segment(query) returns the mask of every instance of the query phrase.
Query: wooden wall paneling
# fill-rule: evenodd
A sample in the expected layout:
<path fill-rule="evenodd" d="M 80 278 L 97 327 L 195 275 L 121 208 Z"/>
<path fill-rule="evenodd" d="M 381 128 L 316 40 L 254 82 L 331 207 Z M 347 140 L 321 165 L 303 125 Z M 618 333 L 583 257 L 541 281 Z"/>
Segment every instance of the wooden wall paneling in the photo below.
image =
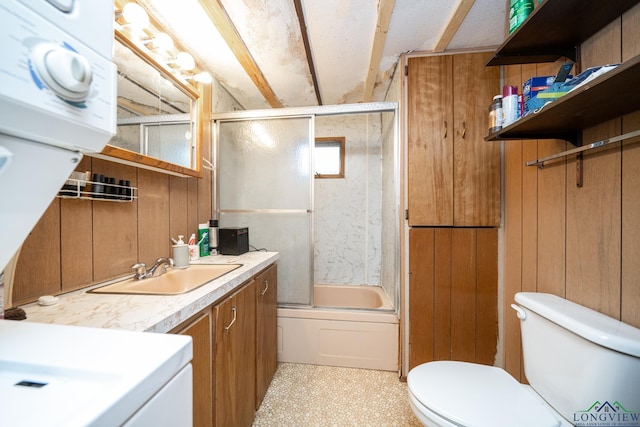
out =
<path fill-rule="evenodd" d="M 408 164 L 408 181 L 409 225 L 453 225 L 453 146 L 451 142 L 453 135 L 452 62 L 451 56 L 408 58 L 408 156 L 411 160 Z"/>
<path fill-rule="evenodd" d="M 640 214 L 640 155 L 640 140 L 629 140 L 622 145 L 622 195 L 621 208 L 622 212 L 621 295 L 621 320 L 634 326 L 640 328 L 640 287 L 637 279 L 640 275 Z M 626 61 L 640 53 L 640 35 L 637 30 L 640 26 L 640 3 L 624 15 L 622 21 L 622 59 Z M 622 132 L 625 133 L 640 129 L 640 111 L 623 117 L 622 122 Z"/>
<path fill-rule="evenodd" d="M 497 310 L 498 298 L 498 231 L 494 228 L 481 228 L 476 231 L 477 260 L 476 265 L 477 276 L 476 305 L 477 309 L 476 326 L 476 339 L 475 362 L 488 365 L 494 365 L 497 350 L 496 345 L 498 337 L 498 314 Z"/>
<path fill-rule="evenodd" d="M 638 29 L 640 25 L 640 3 L 628 11 L 623 15 L 621 24 L 622 26 L 621 38 L 622 48 L 622 61 L 627 61 L 640 54 L 640 36 Z"/>
<path fill-rule="evenodd" d="M 60 228 L 61 244 L 60 248 L 61 258 L 61 291 L 68 291 L 80 288 L 93 281 L 93 250 L 92 243 L 93 239 L 92 204 L 89 200 L 71 199 L 60 199 Z M 92 170 L 90 157 L 84 157 L 75 170 L 81 172 Z"/>
<path fill-rule="evenodd" d="M 23 244 L 16 266 L 14 280 L 12 306 L 16 306 L 34 300 L 43 295 L 59 294 L 61 289 L 60 264 L 60 199 L 54 199 Z"/>
<path fill-rule="evenodd" d="M 433 290 L 434 288 L 433 325 L 433 360 L 451 360 L 451 314 L 452 304 L 451 293 L 452 243 L 452 228 L 436 228 L 434 238 L 434 266 L 433 264 L 434 277 Z"/>
<path fill-rule="evenodd" d="M 537 170 L 537 291 L 551 293 L 561 296 L 565 295 L 565 269 L 566 203 L 566 190 L 567 180 L 574 180 L 572 172 L 567 170 L 566 161 L 562 159 Z M 538 158 L 566 150 L 569 144 L 562 140 L 538 140 Z M 559 60 L 555 63 L 543 64 L 538 64 L 537 69 L 538 75 L 556 75 L 563 60 Z M 533 160 L 525 157 L 524 161 Z"/>
<path fill-rule="evenodd" d="M 621 238 L 620 234 L 621 220 L 621 149 L 617 147 L 605 151 L 585 154 L 583 162 L 583 187 L 576 187 L 573 177 L 576 161 L 572 158 L 568 160 L 567 179 L 567 235 L 566 298 L 609 315 L 616 318 L 620 318 L 620 286 Z M 594 65 L 621 62 L 621 20 L 615 20 L 596 35 L 584 43 L 581 48 L 582 66 L 586 68 Z M 583 133 L 583 142 L 588 143 L 619 134 L 621 122 L 618 118 L 587 129 Z"/>
<path fill-rule="evenodd" d="M 487 135 L 488 107 L 493 97 L 500 92 L 499 83 L 500 68 L 484 66 L 492 55 L 488 53 L 453 55 L 454 74 L 453 79 L 454 108 L 453 173 L 454 226 L 498 226 L 500 222 L 500 142 L 488 142 L 483 139 Z"/>
<path fill-rule="evenodd" d="M 169 179 L 169 217 L 170 215 L 169 232 L 170 236 L 177 239 L 177 235 L 183 235 L 186 244 L 190 236 L 190 229 L 188 225 L 188 178 L 171 176 Z M 170 241 L 166 244 L 171 245 Z"/>
<path fill-rule="evenodd" d="M 621 213 L 621 156 L 619 147 L 596 153 L 590 153 L 584 156 L 583 165 L 583 187 L 577 188 L 570 174 L 567 184 L 567 267 L 566 298 L 616 318 L 620 317 L 620 273 L 621 251 L 620 243 Z M 617 119 L 584 131 L 583 136 L 588 141 L 594 141 L 620 133 L 620 120 Z M 568 161 L 568 175 L 575 170 L 575 158 Z"/>
<path fill-rule="evenodd" d="M 199 218 L 198 209 L 198 184 L 199 180 L 195 179 L 188 179 L 187 186 L 187 222 L 188 230 L 186 238 L 188 239 L 192 233 L 198 233 Z"/>
<path fill-rule="evenodd" d="M 138 261 L 138 200 L 128 203 L 121 203 L 102 201 L 92 201 L 93 215 L 93 251 L 94 281 L 101 281 L 132 272 L 130 266 Z M 121 179 L 128 179 L 133 187 L 139 186 L 135 168 L 95 158 L 92 161 L 93 173 L 100 173 L 106 176 L 112 176 Z"/>
<path fill-rule="evenodd" d="M 566 185 L 575 185 L 575 168 L 573 170 L 567 169 L 566 160 L 560 160 L 538 170 L 538 201 L 537 205 L 538 215 L 537 273 L 537 291 L 550 293 L 565 297 L 565 243 L 567 218 L 566 213 Z M 544 156 L 566 150 L 567 142 L 560 140 L 539 140 L 538 145 L 538 156 Z"/>
<path fill-rule="evenodd" d="M 213 218 L 212 206 L 213 190 L 213 178 L 211 170 L 202 168 L 202 178 L 197 180 L 198 184 L 198 223 L 204 223 Z M 212 148 L 213 140 L 211 118 L 211 107 L 212 103 L 211 94 L 211 85 L 203 85 L 201 92 L 203 105 L 209 106 L 203 109 L 203 116 L 201 133 L 202 137 L 201 142 L 201 156 L 212 162 Z M 198 160 L 202 163 L 202 159 Z"/>
<path fill-rule="evenodd" d="M 525 166 L 526 161 L 538 158 L 538 140 L 527 140 L 522 142 L 522 161 L 521 165 L 523 169 L 522 184 L 522 282 L 521 291 L 536 291 L 537 277 L 538 223 L 538 168 Z M 522 66 L 522 72 L 521 83 L 519 87 L 521 92 L 524 84 L 532 76 L 551 75 L 557 73 L 538 69 L 535 64 L 527 64 Z M 509 314 L 513 317 L 514 313 L 511 309 Z"/>
<path fill-rule="evenodd" d="M 139 252 L 139 260 L 150 266 L 154 264 L 157 258 L 170 256 L 169 216 L 169 179 L 168 175 L 141 169 L 138 173 L 138 186 L 139 190 L 138 207 L 140 219 L 138 226 Z"/>
<path fill-rule="evenodd" d="M 452 304 L 451 329 L 452 360 L 475 362 L 476 329 L 476 230 L 469 228 L 457 228 L 452 230 L 452 250 L 454 255 L 452 259 L 452 288 L 451 292 Z"/>
<path fill-rule="evenodd" d="M 435 234 L 434 229 L 420 228 L 410 228 L 409 233 L 409 315 L 410 319 L 409 338 L 409 369 L 422 363 L 434 360 L 434 321 L 433 317 L 434 307 L 433 293 L 434 283 L 434 252 Z"/>
<path fill-rule="evenodd" d="M 640 328 L 640 286 L 637 281 L 640 276 L 640 214 L 640 142 L 637 138 L 624 143 L 622 147 L 622 171 L 621 230 L 622 234 L 621 251 L 621 320 L 634 326 Z M 640 111 L 623 117 L 623 134 L 640 128 Z"/>
<path fill-rule="evenodd" d="M 522 154 L 523 148 L 523 142 L 517 141 L 505 141 L 504 160 L 505 167 L 504 210 L 504 296 L 503 305 L 504 369 L 516 378 L 520 380 L 521 364 L 521 350 L 520 327 L 519 321 L 510 308 L 515 293 L 521 291 L 522 281 L 522 188 L 524 163 Z M 505 84 L 514 84 L 521 81 L 521 65 L 504 66 L 504 74 Z"/>

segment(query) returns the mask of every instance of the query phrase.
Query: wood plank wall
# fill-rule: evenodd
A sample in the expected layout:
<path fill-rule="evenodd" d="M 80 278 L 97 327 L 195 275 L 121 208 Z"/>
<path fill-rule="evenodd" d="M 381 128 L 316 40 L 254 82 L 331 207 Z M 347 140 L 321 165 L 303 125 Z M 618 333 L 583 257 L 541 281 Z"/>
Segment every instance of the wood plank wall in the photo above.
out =
<path fill-rule="evenodd" d="M 89 284 L 103 281 L 131 273 L 130 266 L 139 261 L 151 266 L 158 257 L 171 256 L 171 236 L 175 238 L 179 234 L 184 234 L 186 240 L 191 233 L 197 232 L 198 224 L 209 221 L 212 214 L 212 175 L 206 169 L 202 179 L 178 177 L 99 159 L 84 157 L 76 170 L 93 172 L 128 180 L 137 188 L 138 199 L 130 203 L 65 199 L 54 199 L 50 206 L 24 243 L 18 260 L 13 288 L 13 306 L 35 301 L 42 295 L 55 295 L 85 287 Z M 200 105 L 207 106 L 203 115 L 203 123 L 199 132 L 202 139 L 203 156 L 210 159 L 212 139 L 210 123 L 211 89 L 209 85 L 203 92 Z"/>
<path fill-rule="evenodd" d="M 521 381 L 526 381 L 522 368 L 519 323 L 510 306 L 517 291 L 549 292 L 579 303 L 640 328 L 640 244 L 640 141 L 628 141 L 617 147 L 584 154 L 583 187 L 576 186 L 574 157 L 548 165 L 543 169 L 524 166 L 524 162 L 571 148 L 570 144 L 557 140 L 505 141 L 505 238 L 504 281 L 505 285 L 504 312 L 504 361 L 506 370 Z M 622 62 L 640 54 L 640 4 L 600 31 L 581 46 L 578 72 L 592 66 Z M 586 143 L 640 129 L 640 111 L 591 127 L 584 132 L 583 139 Z M 556 75 L 560 62 L 553 64 L 505 66 L 505 84 L 522 86 L 522 82 L 535 75 Z M 625 94 L 610 94 L 617 97 Z"/>

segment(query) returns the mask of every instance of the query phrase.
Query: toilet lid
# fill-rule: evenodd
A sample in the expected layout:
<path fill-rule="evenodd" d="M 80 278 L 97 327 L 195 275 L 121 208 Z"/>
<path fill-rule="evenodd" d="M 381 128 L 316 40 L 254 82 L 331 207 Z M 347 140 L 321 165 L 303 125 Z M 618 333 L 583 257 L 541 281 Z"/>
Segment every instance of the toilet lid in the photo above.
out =
<path fill-rule="evenodd" d="M 495 367 L 462 362 L 439 361 L 419 365 L 410 371 L 407 379 L 409 390 L 420 403 L 433 412 L 455 424 L 464 426 L 521 427 L 560 427 L 560 422 L 544 405 L 542 398 L 538 399 L 505 371 Z"/>

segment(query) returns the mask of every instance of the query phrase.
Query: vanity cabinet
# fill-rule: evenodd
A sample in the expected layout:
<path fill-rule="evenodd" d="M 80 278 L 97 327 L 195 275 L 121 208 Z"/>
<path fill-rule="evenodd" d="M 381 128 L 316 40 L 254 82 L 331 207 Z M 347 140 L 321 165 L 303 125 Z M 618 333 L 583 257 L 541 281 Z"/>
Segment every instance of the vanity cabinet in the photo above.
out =
<path fill-rule="evenodd" d="M 488 124 L 488 107 L 493 97 L 500 92 L 499 81 L 499 69 L 485 66 L 490 55 L 485 53 L 466 54 L 408 58 L 408 220 L 410 226 L 498 226 L 500 219 L 500 147 L 498 143 L 484 141 Z"/>
<path fill-rule="evenodd" d="M 256 283 L 253 278 L 239 290 L 218 304 L 214 306 L 215 317 L 214 366 L 215 401 L 215 426 L 251 426 L 255 416 L 256 376 Z"/>
<path fill-rule="evenodd" d="M 212 356 L 212 330 L 214 321 L 210 307 L 209 307 L 181 325 L 172 332 L 178 334 L 187 335 L 192 337 L 193 352 L 193 358 L 191 362 L 193 371 L 193 425 L 197 427 L 208 427 L 213 426 L 213 411 Z"/>
<path fill-rule="evenodd" d="M 258 410 L 277 368 L 277 265 L 274 264 L 256 276 L 256 330 L 257 334 L 256 339 L 256 399 L 255 406 Z"/>
<path fill-rule="evenodd" d="M 193 340 L 193 418 L 195 427 L 251 426 L 257 409 L 261 403 L 277 368 L 277 264 L 274 263 L 238 287 L 235 292 L 210 306 L 173 329 L 171 333 L 189 335 Z"/>

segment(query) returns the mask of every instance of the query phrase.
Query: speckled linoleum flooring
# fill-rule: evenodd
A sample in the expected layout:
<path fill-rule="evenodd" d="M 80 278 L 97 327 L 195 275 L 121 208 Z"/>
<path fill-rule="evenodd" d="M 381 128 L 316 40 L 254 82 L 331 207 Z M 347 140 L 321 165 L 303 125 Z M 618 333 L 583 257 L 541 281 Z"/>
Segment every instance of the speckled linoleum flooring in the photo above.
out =
<path fill-rule="evenodd" d="M 254 420 L 253 427 L 296 427 L 319 426 L 346 427 L 421 426 L 413 414 L 409 405 L 406 382 L 401 382 L 395 372 L 286 363 L 280 363 L 278 369 Z"/>

